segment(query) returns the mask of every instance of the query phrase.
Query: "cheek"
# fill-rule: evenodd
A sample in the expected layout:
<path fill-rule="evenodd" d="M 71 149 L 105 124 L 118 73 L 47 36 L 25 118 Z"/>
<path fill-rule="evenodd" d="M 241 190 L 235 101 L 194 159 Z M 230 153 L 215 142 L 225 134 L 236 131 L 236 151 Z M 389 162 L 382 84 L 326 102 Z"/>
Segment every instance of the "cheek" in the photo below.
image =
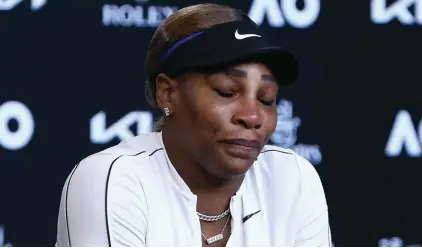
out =
<path fill-rule="evenodd" d="M 204 114 L 206 114 L 206 119 L 209 123 L 213 123 L 215 127 L 218 127 L 222 125 L 229 117 L 230 113 L 230 109 L 226 106 L 222 106 L 214 103 L 215 104 L 208 104 L 204 109 Z"/>
<path fill-rule="evenodd" d="M 218 102 L 212 94 L 208 90 L 204 89 L 205 90 L 200 90 L 196 92 L 195 97 L 195 111 L 197 115 L 195 121 L 202 126 L 206 126 L 213 129 L 219 129 L 223 122 L 227 119 L 230 114 L 230 108 L 226 105 L 218 104 Z"/>
<path fill-rule="evenodd" d="M 213 124 L 214 133 L 223 132 L 231 126 L 231 121 L 236 108 L 236 105 L 230 104 L 215 104 L 215 100 L 213 104 L 209 106 L 210 114 L 209 122 Z"/>
<path fill-rule="evenodd" d="M 271 135 L 274 131 L 276 127 L 277 121 L 277 115 L 276 110 L 275 110 L 268 113 L 267 114 L 267 121 L 264 122 L 265 128 L 267 132 L 268 135 Z"/>

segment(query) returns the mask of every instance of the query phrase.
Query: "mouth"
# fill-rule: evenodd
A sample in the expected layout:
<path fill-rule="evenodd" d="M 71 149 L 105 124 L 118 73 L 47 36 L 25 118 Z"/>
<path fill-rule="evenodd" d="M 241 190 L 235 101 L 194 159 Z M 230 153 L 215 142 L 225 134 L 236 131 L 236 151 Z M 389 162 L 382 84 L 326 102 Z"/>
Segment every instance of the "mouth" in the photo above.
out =
<path fill-rule="evenodd" d="M 257 149 L 261 147 L 261 143 L 260 142 L 256 140 L 238 139 L 226 139 L 228 140 L 223 140 L 222 142 L 233 145 L 242 146 L 248 148 L 253 148 Z"/>
<path fill-rule="evenodd" d="M 227 140 L 222 140 L 221 143 L 225 145 L 227 149 L 226 148 L 227 153 L 234 157 L 249 160 L 255 160 L 256 158 L 259 154 L 261 147 L 262 146 L 260 142 L 256 140 L 238 139 L 225 139 Z"/>

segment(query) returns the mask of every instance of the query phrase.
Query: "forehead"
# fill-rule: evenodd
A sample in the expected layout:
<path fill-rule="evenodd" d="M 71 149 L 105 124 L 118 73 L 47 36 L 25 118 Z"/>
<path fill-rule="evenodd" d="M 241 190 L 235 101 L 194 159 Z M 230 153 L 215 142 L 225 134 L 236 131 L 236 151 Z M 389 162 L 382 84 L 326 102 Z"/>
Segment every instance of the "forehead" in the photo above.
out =
<path fill-rule="evenodd" d="M 258 62 L 245 62 L 241 63 L 234 63 L 230 64 L 213 66 L 197 70 L 197 72 L 206 74 L 210 75 L 223 73 L 230 76 L 239 77 L 261 76 L 263 75 L 273 77 L 273 73 L 271 71 L 264 63 Z"/>
<path fill-rule="evenodd" d="M 259 62 L 246 62 L 244 63 L 239 63 L 226 67 L 229 69 L 236 69 L 258 73 L 265 74 L 271 74 L 272 76 L 272 73 L 268 67 L 263 63 Z"/>
<path fill-rule="evenodd" d="M 228 67 L 222 72 L 228 76 L 229 76 L 241 79 L 256 81 L 264 81 L 273 83 L 277 84 L 277 83 L 276 79 L 271 71 L 265 64 L 256 62 L 250 62 L 246 63 L 236 64 Z"/>
<path fill-rule="evenodd" d="M 227 76 L 238 79 L 242 81 L 261 81 L 266 83 L 270 83 L 278 85 L 276 80 L 273 74 L 269 68 L 263 63 L 259 62 L 246 62 L 242 63 L 236 63 L 225 65 L 221 65 L 210 67 L 193 69 L 186 73 L 184 73 L 180 79 L 183 81 L 215 81 L 212 79 L 217 79 L 221 76 Z"/>

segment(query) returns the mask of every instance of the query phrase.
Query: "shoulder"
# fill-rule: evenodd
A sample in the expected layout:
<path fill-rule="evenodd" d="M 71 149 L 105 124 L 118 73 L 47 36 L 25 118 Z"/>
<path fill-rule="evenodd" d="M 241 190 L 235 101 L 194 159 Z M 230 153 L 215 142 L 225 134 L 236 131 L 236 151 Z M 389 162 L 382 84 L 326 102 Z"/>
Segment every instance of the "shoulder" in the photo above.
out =
<path fill-rule="evenodd" d="M 263 150 L 255 163 L 251 169 L 248 176 L 248 181 L 253 183 L 253 185 L 259 185 L 260 190 L 270 195 L 270 198 L 278 197 L 277 202 L 295 202 L 304 208 L 314 206 L 324 210 L 326 207 L 324 189 L 319 175 L 314 166 L 308 160 L 291 150 L 269 145 L 263 148 Z"/>
<path fill-rule="evenodd" d="M 90 246 L 86 244 L 97 246 L 106 246 L 119 241 L 132 244 L 142 244 L 141 239 L 147 211 L 145 192 L 141 181 L 145 178 L 150 177 L 154 172 L 149 168 L 153 167 L 149 162 L 149 155 L 153 153 L 155 149 L 159 149 L 160 143 L 157 134 L 152 133 L 134 137 L 117 145 L 86 157 L 76 164 L 68 176 L 63 188 L 60 203 L 60 208 L 58 222 L 58 243 L 69 246 L 72 239 L 72 246 Z M 127 218 L 137 224 L 137 235 L 126 232 L 127 226 L 125 226 Z"/>
<path fill-rule="evenodd" d="M 271 145 L 266 145 L 259 156 L 257 160 L 258 162 L 271 169 L 276 170 L 285 169 L 302 171 L 300 170 L 309 170 L 310 168 L 314 169 L 313 165 L 310 164 L 310 162 L 292 150 Z"/>
<path fill-rule="evenodd" d="M 288 149 L 272 145 L 266 145 L 262 150 L 260 156 L 257 158 L 260 159 L 260 158 L 270 162 L 269 160 L 274 159 L 286 159 L 293 158 L 295 154 L 291 149 Z"/>
<path fill-rule="evenodd" d="M 140 169 L 144 169 L 147 173 L 147 168 L 150 164 L 148 159 L 151 154 L 158 150 L 162 149 L 157 133 L 147 133 L 134 137 L 94 154 L 88 156 L 79 161 L 73 169 L 68 178 L 68 181 L 74 183 L 82 183 L 86 182 L 95 183 L 95 182 L 102 183 L 109 182 L 111 177 L 115 179 L 119 177 L 134 177 L 138 175 Z"/>
<path fill-rule="evenodd" d="M 310 179 L 319 180 L 319 176 L 313 165 L 307 160 L 303 157 L 296 153 L 290 149 L 283 148 L 271 145 L 266 145 L 257 160 L 259 165 L 253 168 L 261 170 L 261 173 L 267 173 L 271 174 L 270 178 L 274 177 L 276 181 L 277 180 L 288 177 L 290 178 L 294 178 L 302 183 Z"/>
<path fill-rule="evenodd" d="M 85 158 L 88 159 L 93 156 L 103 155 L 108 156 L 114 157 L 127 156 L 137 156 L 142 154 L 144 155 L 150 155 L 157 150 L 162 149 L 162 146 L 160 140 L 160 134 L 154 132 L 152 133 L 144 133 L 126 140 L 114 146 L 108 148 Z"/>

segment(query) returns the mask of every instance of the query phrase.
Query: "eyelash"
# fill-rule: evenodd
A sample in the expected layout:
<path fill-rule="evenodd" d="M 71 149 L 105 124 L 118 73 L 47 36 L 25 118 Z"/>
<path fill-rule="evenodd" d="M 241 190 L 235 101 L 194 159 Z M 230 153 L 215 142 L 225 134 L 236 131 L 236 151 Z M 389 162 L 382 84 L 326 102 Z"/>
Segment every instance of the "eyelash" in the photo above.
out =
<path fill-rule="evenodd" d="M 231 92 L 224 92 L 217 89 L 214 90 L 221 96 L 227 98 L 232 97 L 234 94 Z"/>
<path fill-rule="evenodd" d="M 262 104 L 263 104 L 267 106 L 271 106 L 274 102 L 274 100 L 260 100 Z"/>
<path fill-rule="evenodd" d="M 219 95 L 223 97 L 228 98 L 232 97 L 235 94 L 232 92 L 224 92 L 217 89 L 214 89 Z M 260 100 L 260 101 L 263 105 L 270 106 L 274 103 L 274 100 Z"/>

